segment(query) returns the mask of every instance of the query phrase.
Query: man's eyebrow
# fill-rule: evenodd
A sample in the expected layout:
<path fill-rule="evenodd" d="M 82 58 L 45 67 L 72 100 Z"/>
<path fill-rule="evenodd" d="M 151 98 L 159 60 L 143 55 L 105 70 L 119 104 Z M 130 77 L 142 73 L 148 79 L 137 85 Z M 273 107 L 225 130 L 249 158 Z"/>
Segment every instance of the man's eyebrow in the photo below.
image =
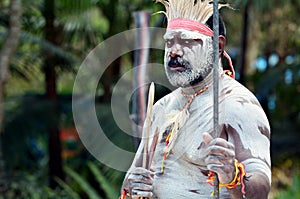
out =
<path fill-rule="evenodd" d="M 163 37 L 164 40 L 173 39 L 174 37 L 174 35 L 170 34 L 165 34 Z"/>

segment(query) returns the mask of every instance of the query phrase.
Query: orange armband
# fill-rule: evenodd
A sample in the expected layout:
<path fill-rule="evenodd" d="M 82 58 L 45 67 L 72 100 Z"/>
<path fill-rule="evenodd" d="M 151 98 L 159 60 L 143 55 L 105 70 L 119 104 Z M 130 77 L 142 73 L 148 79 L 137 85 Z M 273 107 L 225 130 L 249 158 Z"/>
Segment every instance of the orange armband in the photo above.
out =
<path fill-rule="evenodd" d="M 244 179 L 246 178 L 245 165 L 241 163 L 237 162 L 239 161 L 235 159 L 235 164 L 234 162 L 235 168 L 235 175 L 232 181 L 228 183 L 224 184 L 219 183 L 220 188 L 225 187 L 229 189 L 231 189 L 235 188 L 239 185 L 241 185 L 241 191 L 244 196 L 245 196 L 246 192 L 245 191 L 245 186 Z M 208 179 L 205 181 L 212 186 L 214 186 L 214 173 L 210 171 L 208 175 Z"/>
<path fill-rule="evenodd" d="M 131 196 L 128 192 L 127 190 L 123 189 L 121 191 L 121 197 L 120 195 L 119 199 L 126 199 L 128 195 L 129 198 Z"/>

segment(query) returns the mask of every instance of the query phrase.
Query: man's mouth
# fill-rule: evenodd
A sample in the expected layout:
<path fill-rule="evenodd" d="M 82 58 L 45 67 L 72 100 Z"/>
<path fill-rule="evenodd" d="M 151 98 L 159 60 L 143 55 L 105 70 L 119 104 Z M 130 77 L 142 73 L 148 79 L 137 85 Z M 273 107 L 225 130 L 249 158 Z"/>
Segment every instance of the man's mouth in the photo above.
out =
<path fill-rule="evenodd" d="M 181 57 L 172 57 L 169 62 L 168 65 L 170 70 L 175 71 L 182 72 L 186 70 L 186 65 L 184 61 Z"/>

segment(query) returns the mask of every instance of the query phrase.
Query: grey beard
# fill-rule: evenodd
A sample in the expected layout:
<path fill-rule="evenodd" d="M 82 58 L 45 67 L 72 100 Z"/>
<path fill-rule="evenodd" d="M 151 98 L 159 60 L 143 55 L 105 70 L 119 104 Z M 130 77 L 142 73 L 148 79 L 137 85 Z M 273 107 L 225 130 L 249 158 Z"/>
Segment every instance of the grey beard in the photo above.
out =
<path fill-rule="evenodd" d="M 169 81 L 173 86 L 178 87 L 188 87 L 192 85 L 197 82 L 198 83 L 201 81 L 212 71 L 213 67 L 211 60 L 207 60 L 206 64 L 202 62 L 197 65 L 197 67 L 192 67 L 189 65 L 186 66 L 186 70 L 181 72 L 177 71 L 171 71 L 168 66 L 166 62 L 165 64 L 165 68 L 167 77 Z"/>

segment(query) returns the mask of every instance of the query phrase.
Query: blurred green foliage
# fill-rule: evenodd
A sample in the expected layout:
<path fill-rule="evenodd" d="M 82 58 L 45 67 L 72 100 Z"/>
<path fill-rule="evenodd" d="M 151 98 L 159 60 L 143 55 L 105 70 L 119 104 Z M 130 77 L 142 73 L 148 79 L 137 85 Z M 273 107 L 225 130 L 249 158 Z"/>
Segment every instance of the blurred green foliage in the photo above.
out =
<path fill-rule="evenodd" d="M 42 15 L 43 0 L 22 0 L 23 9 L 21 41 L 11 66 L 11 77 L 4 92 L 5 98 L 4 108 L 5 110 L 3 142 L 3 150 L 9 177 L 9 188 L 5 198 L 116 198 L 125 173 L 115 171 L 95 162 L 94 158 L 84 149 L 73 157 L 64 160 L 67 177 L 65 181 L 56 179 L 61 186 L 54 190 L 48 187 L 47 175 L 48 169 L 47 123 L 54 119 L 49 113 L 52 104 L 45 98 L 43 59 L 43 49 L 47 49 L 62 59 L 57 69 L 58 78 L 57 87 L 59 95 L 60 129 L 74 126 L 71 108 L 71 97 L 73 83 L 81 61 L 85 58 L 88 52 L 101 42 L 115 34 L 134 27 L 132 19 L 132 12 L 139 10 L 150 10 L 156 13 L 162 7 L 150 0 L 143 1 L 137 0 L 64 0 L 56 1 L 56 13 L 57 19 L 54 23 L 63 30 L 62 46 L 58 47 L 44 40 L 43 29 L 45 21 Z M 260 25 L 257 31 L 259 43 L 257 50 L 258 55 L 263 57 L 268 61 L 273 52 L 279 56 L 279 60 L 274 67 L 267 63 L 266 69 L 261 71 L 254 67 L 248 77 L 249 88 L 254 91 L 268 115 L 272 129 L 272 160 L 274 166 L 283 165 L 280 169 L 284 171 L 289 167 L 285 165 L 286 160 L 293 161 L 299 157 L 300 103 L 300 43 L 299 12 L 300 4 L 299 0 L 280 1 L 258 1 L 253 1 L 257 10 L 255 18 L 259 20 Z M 104 91 L 100 83 L 98 94 L 96 110 L 99 121 L 103 126 L 108 138 L 118 146 L 129 151 L 135 151 L 132 138 L 117 127 L 112 116 L 110 104 L 101 103 L 100 98 Z M 237 50 L 240 46 L 242 16 L 240 12 L 249 1 L 245 0 L 231 1 L 237 10 L 222 13 L 228 29 L 228 48 Z M 281 189 L 277 198 L 299 198 L 299 172 L 285 174 L 293 183 Z M 8 13 L 8 0 L 0 4 L 0 44 L 4 43 L 3 37 L 6 33 Z M 121 63 L 122 70 L 126 70 L 132 66 L 132 54 L 125 55 Z M 163 63 L 162 52 L 153 51 L 151 62 Z M 166 21 L 159 23 L 160 15 L 153 15 L 151 19 L 151 26 L 158 24 L 164 26 Z M 231 55 L 236 67 L 240 54 Z M 74 148 L 82 143 L 75 143 Z M 290 56 L 292 61 L 285 60 Z M 275 179 L 283 180 L 275 175 Z M 280 183 L 275 184 L 280 188 Z"/>
<path fill-rule="evenodd" d="M 39 198 L 48 199 L 56 198 L 73 199 L 85 198 L 94 199 L 114 199 L 118 197 L 119 193 L 119 179 L 124 177 L 123 173 L 112 170 L 90 161 L 88 161 L 86 165 L 83 169 L 85 172 L 78 173 L 73 169 L 67 166 L 63 169 L 66 171 L 67 177 L 66 181 L 62 181 L 61 179 L 57 178 L 57 180 L 60 186 L 55 189 L 52 189 L 46 186 L 39 175 L 36 173 L 26 173 L 22 172 L 14 176 L 14 181 L 11 182 L 5 197 L 5 199 L 16 199 L 20 198 L 41 199 Z M 91 179 L 93 180 L 91 183 Z"/>
<path fill-rule="evenodd" d="M 281 190 L 279 193 L 275 198 L 276 199 L 291 199 L 300 198 L 300 189 L 299 191 L 300 183 L 300 177 L 299 172 L 295 171 L 293 175 L 291 181 L 292 179 L 292 185 L 286 188 L 286 190 Z"/>

